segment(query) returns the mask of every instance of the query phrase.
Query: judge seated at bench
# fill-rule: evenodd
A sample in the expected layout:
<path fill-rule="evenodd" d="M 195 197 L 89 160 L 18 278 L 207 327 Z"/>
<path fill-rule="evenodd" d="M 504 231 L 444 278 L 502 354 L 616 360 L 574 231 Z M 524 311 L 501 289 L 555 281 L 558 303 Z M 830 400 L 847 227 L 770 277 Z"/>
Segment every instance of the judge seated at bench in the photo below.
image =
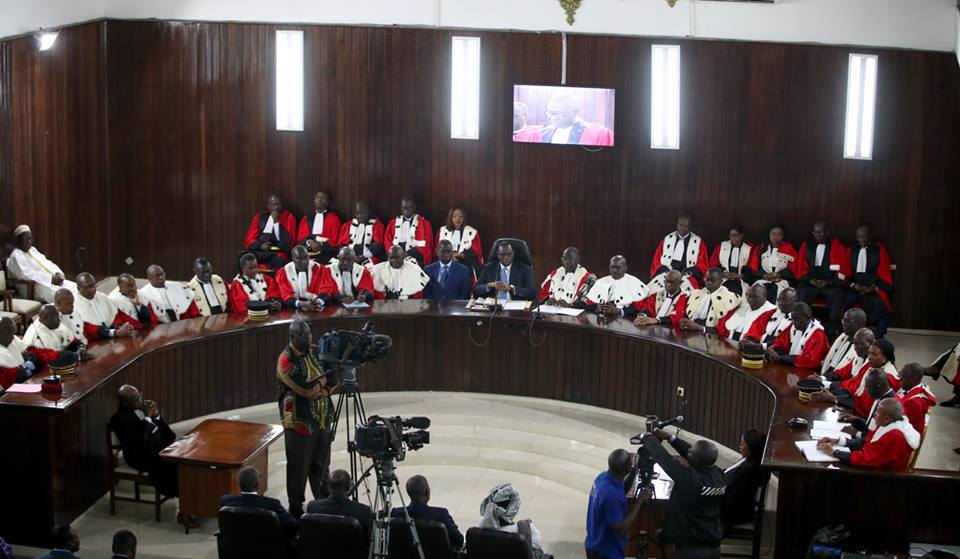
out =
<path fill-rule="evenodd" d="M 438 260 L 433 262 L 424 269 L 424 273 L 428 276 L 429 281 L 424 289 L 423 295 L 425 299 L 446 300 L 464 300 L 469 298 L 473 285 L 473 272 L 465 265 L 455 261 L 453 257 L 453 244 L 448 239 L 442 239 L 438 242 L 437 253 Z"/>
<path fill-rule="evenodd" d="M 260 474 L 255 466 L 245 466 L 238 471 L 237 478 L 240 494 L 231 494 L 222 496 L 220 500 L 220 507 L 230 506 L 254 508 L 270 511 L 275 513 L 282 529 L 288 538 L 294 538 L 299 530 L 299 523 L 283 506 L 278 499 L 260 495 Z"/>
<path fill-rule="evenodd" d="M 135 278 L 130 273 L 121 273 L 117 278 L 117 285 L 108 296 L 120 312 L 124 313 L 129 318 L 127 322 L 131 324 L 135 330 L 140 330 L 158 324 L 159 320 L 154 311 L 149 304 L 141 299 Z"/>
<path fill-rule="evenodd" d="M 97 283 L 95 277 L 91 274 L 84 272 L 77 276 L 78 295 L 75 299 L 75 313 L 82 322 L 83 334 L 87 341 L 91 341 L 103 338 L 115 338 L 132 336 L 135 332 L 134 326 L 131 322 L 135 319 L 119 311 L 114 303 L 108 296 L 97 289 Z"/>
<path fill-rule="evenodd" d="M 292 213 L 283 209 L 279 196 L 274 194 L 268 197 L 266 211 L 261 211 L 254 215 L 245 237 L 244 244 L 245 249 L 253 253 L 261 264 L 270 269 L 278 269 L 288 262 L 290 249 L 294 245 L 296 237 L 296 220 Z"/>
<path fill-rule="evenodd" d="M 533 300 L 536 296 L 536 290 L 531 267 L 523 262 L 514 262 L 514 248 L 509 242 L 499 242 L 497 250 L 497 260 L 485 264 L 474 288 L 474 295 L 478 297 L 495 297 L 501 302 L 512 300 Z"/>
<path fill-rule="evenodd" d="M 229 301 L 227 285 L 219 275 L 213 273 L 212 265 L 206 257 L 199 257 L 194 262 L 193 268 L 195 273 L 194 277 L 186 285 L 194 291 L 194 300 L 201 315 L 205 317 L 228 312 Z"/>
<path fill-rule="evenodd" d="M 545 302 L 545 304 L 562 307 L 570 307 L 583 304 L 587 292 L 597 279 L 587 269 L 580 264 L 580 256 L 579 251 L 576 247 L 570 246 L 565 249 L 561 256 L 561 266 L 549 274 L 542 283 L 538 299 Z"/>
<path fill-rule="evenodd" d="M 5 389 L 9 388 L 12 384 L 26 381 L 43 367 L 38 358 L 30 353 L 26 344 L 16 334 L 16 326 L 10 318 L 4 316 L 0 321 L 0 388 Z"/>
<path fill-rule="evenodd" d="M 805 303 L 797 303 L 791 313 L 792 321 L 791 326 L 782 332 L 768 350 L 769 359 L 773 362 L 783 363 L 798 367 L 819 370 L 824 357 L 829 349 L 829 342 L 825 332 L 820 322 L 812 317 L 812 309 Z"/>
<path fill-rule="evenodd" d="M 647 286 L 638 278 L 626 272 L 628 268 L 626 259 L 621 255 L 614 255 L 609 262 L 609 276 L 598 279 L 586 295 L 586 308 L 608 318 L 619 317 L 636 317 L 640 306 L 647 295 Z"/>
<path fill-rule="evenodd" d="M 875 415 L 876 427 L 869 431 L 865 437 L 849 439 L 844 447 L 837 438 L 822 438 L 818 444 L 818 449 L 837 458 L 844 464 L 888 470 L 904 470 L 908 466 L 912 453 L 919 449 L 921 436 L 904 416 L 902 404 L 895 398 L 888 398 L 879 403 Z"/>
<path fill-rule="evenodd" d="M 686 311 L 686 316 L 680 320 L 679 325 L 682 330 L 715 334 L 723 337 L 727 336 L 726 324 L 736 312 L 741 302 L 741 298 L 723 286 L 722 270 L 718 268 L 710 268 L 704 276 L 705 287 L 693 291 L 689 296 Z"/>
<path fill-rule="evenodd" d="M 679 271 L 672 270 L 665 276 L 665 289 L 649 295 L 641 302 L 638 315 L 634 322 L 635 326 L 665 325 L 678 328 L 682 319 L 686 317 L 688 295 L 682 292 L 680 288 L 683 277 Z"/>
<path fill-rule="evenodd" d="M 168 323 L 200 316 L 200 312 L 195 302 L 193 292 L 181 283 L 173 281 L 167 281 L 165 271 L 161 266 L 155 264 L 148 267 L 146 272 L 148 284 L 139 289 L 141 300 L 150 306 L 161 323 Z"/>
<path fill-rule="evenodd" d="M 297 245 L 291 250 L 292 260 L 276 271 L 276 282 L 282 303 L 285 307 L 301 311 L 316 311 L 322 309 L 324 302 L 321 295 L 328 280 L 329 271 L 318 263 L 310 259 L 307 249 L 301 245 Z"/>
<path fill-rule="evenodd" d="M 419 299 L 423 297 L 423 290 L 430 280 L 413 258 L 408 258 L 400 246 L 394 245 L 388 252 L 388 261 L 374 265 L 370 271 L 373 281 L 376 299 L 398 300 Z"/>
<path fill-rule="evenodd" d="M 68 358 L 72 360 L 88 359 L 92 358 L 82 346 L 81 342 L 67 326 L 61 322 L 59 312 L 54 305 L 48 304 L 42 307 L 37 318 L 28 328 L 23 339 L 31 353 L 37 356 L 43 366 L 58 359 Z"/>

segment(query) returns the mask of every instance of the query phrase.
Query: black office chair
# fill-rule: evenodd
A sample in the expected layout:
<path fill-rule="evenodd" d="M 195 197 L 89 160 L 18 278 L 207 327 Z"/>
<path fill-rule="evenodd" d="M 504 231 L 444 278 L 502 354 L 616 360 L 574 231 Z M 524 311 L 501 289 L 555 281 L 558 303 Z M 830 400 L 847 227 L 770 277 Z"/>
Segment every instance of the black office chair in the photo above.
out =
<path fill-rule="evenodd" d="M 475 527 L 471 527 L 466 534 L 466 559 L 534 559 L 531 547 L 519 534 Z"/>
<path fill-rule="evenodd" d="M 495 241 L 492 245 L 488 256 L 485 262 L 497 262 L 497 251 L 500 244 L 505 242 L 510 244 L 514 250 L 514 261 L 520 263 L 533 267 L 532 258 L 527 243 L 523 240 L 511 238 L 502 238 Z"/>
<path fill-rule="evenodd" d="M 455 559 L 459 553 L 450 544 L 445 524 L 437 521 L 415 520 L 415 524 L 425 559 Z M 405 517 L 395 517 L 390 519 L 390 531 L 389 554 L 392 559 L 419 559 L 419 555 L 413 542 L 411 533 Z"/>
<path fill-rule="evenodd" d="M 740 541 L 748 541 L 752 542 L 752 550 L 750 554 L 740 553 L 722 553 L 722 556 L 752 559 L 758 559 L 760 555 L 760 548 L 762 540 L 762 535 L 763 523 L 765 515 L 765 504 L 767 488 L 769 484 L 769 474 L 767 474 L 757 491 L 754 506 L 754 517 L 753 522 L 735 526 L 728 530 L 723 541 L 731 540 Z"/>
<path fill-rule="evenodd" d="M 364 535 L 362 526 L 356 518 L 314 513 L 305 513 L 300 520 L 300 534 L 298 548 L 299 558 L 304 559 L 314 559 L 327 556 L 345 559 L 365 559 L 367 555 L 367 547 L 368 543 Z"/>
<path fill-rule="evenodd" d="M 226 506 L 219 509 L 219 531 L 217 535 L 218 555 L 219 559 L 247 559 L 253 557 L 260 559 L 287 559 L 289 543 L 274 512 L 263 509 L 247 507 Z"/>

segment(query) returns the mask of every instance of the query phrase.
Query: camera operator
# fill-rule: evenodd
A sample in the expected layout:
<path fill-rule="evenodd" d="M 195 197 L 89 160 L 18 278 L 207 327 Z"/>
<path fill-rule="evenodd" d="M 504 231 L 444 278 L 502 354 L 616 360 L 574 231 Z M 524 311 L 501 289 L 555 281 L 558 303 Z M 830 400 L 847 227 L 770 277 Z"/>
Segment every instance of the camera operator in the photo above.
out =
<path fill-rule="evenodd" d="M 667 507 L 662 536 L 662 544 L 673 544 L 676 549 L 672 559 L 719 559 L 722 534 L 719 512 L 726 484 L 725 473 L 715 465 L 719 449 L 712 443 L 705 440 L 698 441 L 692 446 L 661 429 L 642 434 L 641 443 L 651 456 L 674 482 Z M 668 440 L 685 462 L 679 460 L 669 454 L 659 441 Z"/>
<path fill-rule="evenodd" d="M 631 492 L 635 479 L 634 462 L 637 456 L 622 449 L 612 451 L 608 458 L 608 470 L 598 475 L 593 484 L 590 494 L 587 513 L 587 536 L 585 542 L 586 555 L 588 559 L 619 559 L 624 557 L 624 550 L 631 527 L 636 524 L 643 504 L 650 496 L 651 488 L 646 488 L 636 499 L 629 511 L 626 495 Z"/>

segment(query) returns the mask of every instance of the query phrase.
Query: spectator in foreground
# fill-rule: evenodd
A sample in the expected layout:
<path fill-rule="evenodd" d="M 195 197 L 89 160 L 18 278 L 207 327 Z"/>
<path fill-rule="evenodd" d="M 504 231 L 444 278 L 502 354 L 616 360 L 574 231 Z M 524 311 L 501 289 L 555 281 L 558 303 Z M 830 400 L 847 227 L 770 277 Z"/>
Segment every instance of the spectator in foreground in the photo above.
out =
<path fill-rule="evenodd" d="M 113 535 L 112 552 L 113 554 L 111 559 L 136 559 L 137 541 L 135 534 L 128 530 L 119 530 Z"/>
<path fill-rule="evenodd" d="M 458 549 L 463 546 L 464 538 L 450 514 L 446 508 L 434 507 L 427 505 L 431 495 L 429 485 L 426 478 L 421 475 L 415 475 L 408 479 L 405 486 L 410 502 L 406 509 L 410 517 L 415 520 L 419 519 L 442 522 L 447 530 L 448 538 L 453 548 Z M 403 508 L 395 508 L 392 512 L 393 517 L 403 517 Z"/>
<path fill-rule="evenodd" d="M 516 522 L 516 517 L 519 512 L 520 504 L 519 494 L 510 483 L 495 486 L 481 504 L 480 510 L 481 514 L 480 528 L 495 530 L 520 534 L 523 538 L 532 548 L 534 559 L 552 557 L 543 552 L 540 532 L 531 520 L 527 519 Z"/>
<path fill-rule="evenodd" d="M 75 529 L 70 524 L 60 524 L 53 527 L 50 533 L 49 539 L 53 547 L 50 552 L 37 558 L 39 559 L 70 559 L 76 557 L 75 552 L 79 551 L 79 538 Z"/>

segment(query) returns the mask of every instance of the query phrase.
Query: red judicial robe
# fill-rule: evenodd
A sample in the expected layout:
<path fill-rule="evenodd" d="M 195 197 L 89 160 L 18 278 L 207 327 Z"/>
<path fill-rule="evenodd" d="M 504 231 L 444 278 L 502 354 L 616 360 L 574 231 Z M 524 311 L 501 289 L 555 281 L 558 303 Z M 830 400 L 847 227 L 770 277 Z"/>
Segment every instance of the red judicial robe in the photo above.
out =
<path fill-rule="evenodd" d="M 16 382 L 18 372 L 25 362 L 24 353 L 28 352 L 28 346 L 18 337 L 15 335 L 8 346 L 0 346 L 0 387 L 6 389 Z"/>
<path fill-rule="evenodd" d="M 838 239 L 833 238 L 830 242 L 829 255 L 829 265 L 830 271 L 836 274 L 841 281 L 845 280 L 851 274 L 847 250 Z M 817 244 L 813 242 L 804 241 L 801 245 L 798 253 L 797 266 L 795 271 L 796 275 L 799 280 L 809 280 L 808 275 L 811 269 L 815 264 Z"/>
<path fill-rule="evenodd" d="M 864 272 L 857 272 L 857 266 L 861 247 L 857 246 L 851 247 L 848 252 L 848 264 L 851 274 L 848 278 L 851 285 L 859 280 L 866 283 L 874 283 L 876 287 L 876 292 L 882 300 L 888 312 L 892 312 L 892 306 L 890 300 L 893 284 L 892 271 L 893 263 L 888 251 L 883 243 L 876 242 L 866 246 L 867 252 Z"/>
<path fill-rule="evenodd" d="M 341 226 L 339 235 L 338 246 L 347 246 L 354 247 L 357 245 L 362 245 L 362 250 L 366 248 L 370 243 L 385 244 L 384 237 L 385 232 L 383 224 L 378 219 L 372 218 L 362 227 L 356 219 L 348 221 Z M 382 260 L 375 255 L 368 257 L 375 264 Z M 360 251 L 356 256 L 359 258 L 364 255 Z"/>
<path fill-rule="evenodd" d="M 121 294 L 118 288 L 114 288 L 108 296 L 116 306 L 119 313 L 125 315 L 125 321 L 131 324 L 137 330 L 141 330 L 145 328 L 157 325 L 160 322 L 154 310 L 148 302 L 141 302 L 141 307 L 146 309 L 149 316 L 148 322 L 143 323 L 136 317 L 138 316 L 137 309 L 133 301 Z"/>
<path fill-rule="evenodd" d="M 229 312 L 247 312 L 246 303 L 251 300 L 260 301 L 272 299 L 282 300 L 281 294 L 276 281 L 268 275 L 258 273 L 256 277 L 252 279 L 240 274 L 234 277 L 229 287 L 228 302 Z"/>
<path fill-rule="evenodd" d="M 432 226 L 429 221 L 420 214 L 416 214 L 412 219 L 410 242 L 405 249 L 415 248 L 422 256 L 422 266 L 426 266 L 431 262 L 434 251 L 433 242 L 434 236 Z M 403 216 L 397 216 L 388 223 L 384 232 L 384 245 L 387 252 L 397 243 L 403 222 Z"/>
<path fill-rule="evenodd" d="M 436 238 L 433 246 L 436 248 L 441 240 L 449 240 L 453 246 L 453 251 L 457 252 L 466 253 L 469 249 L 475 255 L 477 267 L 482 267 L 484 263 L 483 249 L 477 229 L 468 225 L 464 225 L 460 231 L 452 230 L 445 225 L 438 229 Z M 465 258 L 463 264 L 474 271 L 473 263 L 467 263 Z"/>
<path fill-rule="evenodd" d="M 325 298 L 335 301 L 339 301 L 343 295 L 348 294 L 352 296 L 359 295 L 361 291 L 367 291 L 370 298 L 375 298 L 375 290 L 372 275 L 367 267 L 354 263 L 353 268 L 348 276 L 340 272 L 339 263 L 335 261 L 325 267 L 325 275 L 324 282 L 321 288 Z M 345 284 L 348 280 L 351 284 Z"/>
<path fill-rule="evenodd" d="M 290 212 L 284 209 L 279 216 L 281 250 L 277 254 L 287 259 L 290 258 L 286 251 L 291 248 L 296 240 L 296 230 L 297 226 L 295 216 Z M 247 249 L 254 250 L 259 250 L 258 238 L 263 231 L 270 215 L 270 211 L 262 211 L 253 216 L 244 241 L 244 245 Z"/>
<path fill-rule="evenodd" d="M 678 291 L 673 297 L 669 297 L 665 291 L 659 291 L 650 295 L 640 302 L 639 311 L 641 315 L 653 318 L 658 318 L 661 324 L 669 325 L 675 328 L 679 328 L 680 320 L 686 316 L 688 295 Z"/>
<path fill-rule="evenodd" d="M 866 391 L 865 377 L 871 368 L 870 364 L 863 360 L 855 375 L 850 376 L 847 380 L 842 381 L 840 386 L 845 389 L 854 396 L 854 415 L 861 417 L 867 417 L 869 414 L 874 401 Z M 899 375 L 895 366 L 891 363 L 887 361 L 882 368 L 887 377 L 891 389 L 895 391 L 899 390 L 900 386 Z"/>
<path fill-rule="evenodd" d="M 587 122 L 578 118 L 571 125 L 569 135 L 565 144 L 570 145 L 614 146 L 614 132 L 599 124 Z M 546 126 L 533 133 L 519 133 L 514 136 L 514 141 L 521 142 L 527 142 L 552 143 L 553 137 L 557 130 L 556 126 Z"/>
<path fill-rule="evenodd" d="M 771 318 L 777 311 L 777 307 L 766 301 L 761 312 L 753 317 L 750 324 L 735 330 L 740 331 L 740 336 L 736 337 L 736 331 L 731 333 L 733 341 L 740 341 L 749 340 L 758 343 L 762 342 L 766 334 L 767 327 Z M 750 312 L 744 320 L 750 320 Z M 769 304 L 769 308 L 764 309 Z"/>
<path fill-rule="evenodd" d="M 305 216 L 300 220 L 296 238 L 298 244 L 306 244 L 307 239 L 312 239 L 318 242 L 327 242 L 330 246 L 335 248 L 339 246 L 341 221 L 338 215 L 329 209 L 323 212 L 323 219 L 321 232 L 317 235 L 313 234 L 314 223 L 318 217 L 319 214 L 315 211 Z"/>
<path fill-rule="evenodd" d="M 774 342 L 773 347 L 778 348 L 789 354 L 796 356 L 794 366 L 802 368 L 819 369 L 821 364 L 829 349 L 830 345 L 825 332 L 819 321 L 812 319 L 805 332 L 800 332 L 794 323 L 782 332 Z"/>
<path fill-rule="evenodd" d="M 911 455 L 920 445 L 920 435 L 907 420 L 902 419 L 867 433 L 866 443 L 861 450 L 853 451 L 849 457 L 849 463 L 854 465 L 893 470 L 903 470 L 908 466 Z"/>
<path fill-rule="evenodd" d="M 793 245 L 785 240 L 777 248 L 777 258 L 773 258 L 773 247 L 768 244 L 764 244 L 752 251 L 749 267 L 752 273 L 761 281 L 765 273 L 779 273 L 782 278 L 780 288 L 790 287 L 786 280 L 792 280 L 797 277 L 798 263 L 798 254 Z"/>
<path fill-rule="evenodd" d="M 699 289 L 702 285 L 702 280 L 708 269 L 708 253 L 706 244 L 699 236 L 691 232 L 682 264 L 684 270 L 694 268 L 699 272 L 699 277 L 693 275 L 687 276 L 694 289 Z M 650 274 L 651 282 L 658 275 L 664 272 L 664 268 L 669 271 L 672 267 L 672 261 L 676 244 L 683 242 L 676 231 L 666 236 L 659 242 L 651 263 Z"/>
<path fill-rule="evenodd" d="M 541 289 L 538 296 L 539 300 L 545 300 L 551 297 L 558 301 L 563 301 L 569 304 L 573 304 L 586 294 L 585 283 L 590 274 L 584 266 L 578 265 L 575 271 L 567 274 L 565 267 L 561 266 L 550 273 L 541 284 Z"/>
<path fill-rule="evenodd" d="M 926 425 L 926 420 L 930 407 L 936 405 L 937 399 L 929 389 L 930 388 L 922 383 L 905 392 L 902 388 L 897 392 L 897 397 L 901 402 L 903 406 L 905 416 L 916 431 L 922 434 Z"/>
<path fill-rule="evenodd" d="M 318 297 L 323 293 L 324 286 L 328 280 L 328 272 L 327 268 L 314 261 L 310 261 L 308 268 L 306 289 L 296 284 L 298 275 L 293 261 L 278 270 L 275 274 L 277 289 L 284 304 L 290 304 L 297 300 L 311 298 L 308 294 Z"/>
<path fill-rule="evenodd" d="M 114 302 L 105 294 L 97 291 L 94 300 L 89 300 L 78 294 L 75 300 L 75 313 L 83 320 L 83 335 L 89 342 L 101 338 L 101 334 L 107 334 L 103 330 L 118 328 L 128 322 L 133 328 L 144 327 L 138 320 L 119 310 Z"/>

